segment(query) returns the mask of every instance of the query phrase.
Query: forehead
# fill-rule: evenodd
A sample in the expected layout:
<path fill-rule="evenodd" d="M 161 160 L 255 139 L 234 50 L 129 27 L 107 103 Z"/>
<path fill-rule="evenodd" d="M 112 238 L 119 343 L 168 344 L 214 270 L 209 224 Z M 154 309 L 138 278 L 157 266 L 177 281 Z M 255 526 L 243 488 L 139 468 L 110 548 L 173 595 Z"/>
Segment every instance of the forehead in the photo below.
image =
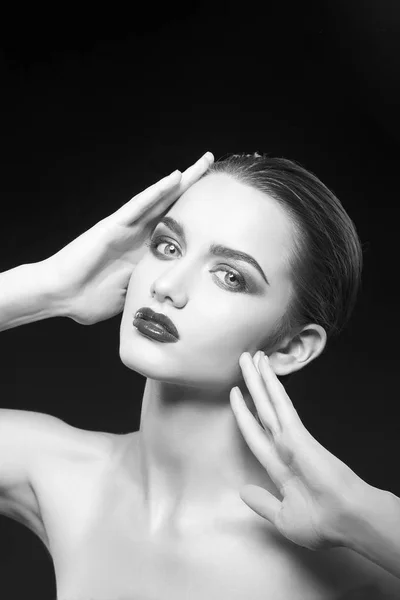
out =
<path fill-rule="evenodd" d="M 207 176 L 195 183 L 180 197 L 167 214 L 182 223 L 189 244 L 192 242 L 206 247 L 211 243 L 222 244 L 251 254 L 269 274 L 268 277 L 281 271 L 287 271 L 289 258 L 293 247 L 294 228 L 288 215 L 275 199 L 257 189 L 238 181 L 228 174 L 216 173 Z"/>

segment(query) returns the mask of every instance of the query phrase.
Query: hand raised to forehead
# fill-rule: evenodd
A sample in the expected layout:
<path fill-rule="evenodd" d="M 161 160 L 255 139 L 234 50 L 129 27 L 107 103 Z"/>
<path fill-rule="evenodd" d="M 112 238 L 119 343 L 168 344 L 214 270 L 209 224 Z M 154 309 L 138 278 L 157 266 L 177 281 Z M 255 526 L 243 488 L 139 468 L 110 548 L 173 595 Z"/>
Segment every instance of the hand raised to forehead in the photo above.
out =
<path fill-rule="evenodd" d="M 161 217 L 182 194 L 202 176 L 213 162 L 214 158 L 211 152 L 208 152 L 182 173 L 175 171 L 169 176 L 162 179 L 135 196 L 109 217 L 117 223 L 128 226 L 141 222 L 148 224 L 156 219 Z"/>
<path fill-rule="evenodd" d="M 205 173 L 213 161 L 213 154 L 207 153 L 182 174 L 178 170 L 164 178 L 137 195 L 112 214 L 103 219 L 58 252 L 42 262 L 47 275 L 51 281 L 63 314 L 82 324 L 92 324 L 113 317 L 122 311 L 128 284 L 134 269 L 146 251 L 145 242 L 156 220 L 160 218 L 180 196 L 185 191 Z"/>

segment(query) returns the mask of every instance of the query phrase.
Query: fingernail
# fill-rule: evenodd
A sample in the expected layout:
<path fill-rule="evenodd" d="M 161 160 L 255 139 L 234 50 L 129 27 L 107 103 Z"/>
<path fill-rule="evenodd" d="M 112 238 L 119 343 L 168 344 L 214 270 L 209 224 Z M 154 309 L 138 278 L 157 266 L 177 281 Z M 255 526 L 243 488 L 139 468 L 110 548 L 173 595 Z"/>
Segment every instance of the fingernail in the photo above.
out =
<path fill-rule="evenodd" d="M 180 171 L 181 170 L 176 170 L 170 174 L 169 177 L 171 178 L 175 177 L 179 174 L 180 177 L 182 174 Z"/>
<path fill-rule="evenodd" d="M 233 388 L 236 394 L 241 398 L 243 398 L 242 394 L 239 388 L 239 387 L 236 386 Z"/>
<path fill-rule="evenodd" d="M 202 158 L 206 158 L 208 161 L 212 161 L 214 160 L 214 156 L 213 155 L 211 152 L 206 152 Z"/>

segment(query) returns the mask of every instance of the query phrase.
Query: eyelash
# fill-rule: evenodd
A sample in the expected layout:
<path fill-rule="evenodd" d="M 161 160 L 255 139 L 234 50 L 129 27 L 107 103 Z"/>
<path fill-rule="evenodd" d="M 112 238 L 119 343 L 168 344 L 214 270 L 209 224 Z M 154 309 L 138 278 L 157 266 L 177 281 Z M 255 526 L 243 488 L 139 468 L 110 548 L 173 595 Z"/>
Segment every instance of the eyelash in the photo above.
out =
<path fill-rule="evenodd" d="M 239 281 L 241 287 L 233 288 L 229 286 L 223 286 L 227 289 L 234 292 L 248 292 L 248 287 L 246 281 L 242 275 L 237 272 L 230 269 L 218 269 L 212 273 L 214 273 L 221 270 L 227 273 L 232 273 Z M 154 255 L 159 256 L 163 254 L 159 252 L 155 248 L 161 243 L 165 243 L 178 247 L 172 242 L 163 236 L 156 236 L 145 243 L 145 245 L 149 247 L 151 251 Z"/>

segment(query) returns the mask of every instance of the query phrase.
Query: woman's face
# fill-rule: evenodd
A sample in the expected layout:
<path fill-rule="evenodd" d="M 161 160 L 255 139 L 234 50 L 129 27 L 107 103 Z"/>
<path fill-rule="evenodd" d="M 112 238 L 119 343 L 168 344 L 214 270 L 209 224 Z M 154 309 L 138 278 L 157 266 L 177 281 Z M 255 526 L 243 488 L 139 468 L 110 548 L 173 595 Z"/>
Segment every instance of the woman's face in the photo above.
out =
<path fill-rule="evenodd" d="M 152 379 L 199 388 L 221 389 L 230 388 L 243 378 L 238 361 L 241 354 L 267 348 L 269 339 L 286 310 L 292 294 L 289 259 L 293 246 L 293 228 L 289 217 L 274 199 L 224 173 L 214 173 L 203 178 L 188 189 L 168 211 L 167 216 L 176 220 L 184 228 L 185 240 L 159 221 L 151 239 L 157 241 L 156 247 L 147 251 L 133 272 L 129 284 L 120 328 L 120 358 L 126 366 Z M 180 337 L 176 343 L 163 343 L 142 335 L 133 325 L 134 314 L 143 305 L 168 316 L 176 326 Z M 268 284 L 256 268 L 244 261 L 209 253 L 211 244 L 224 246 L 250 255 L 259 265 L 266 277 Z"/>

